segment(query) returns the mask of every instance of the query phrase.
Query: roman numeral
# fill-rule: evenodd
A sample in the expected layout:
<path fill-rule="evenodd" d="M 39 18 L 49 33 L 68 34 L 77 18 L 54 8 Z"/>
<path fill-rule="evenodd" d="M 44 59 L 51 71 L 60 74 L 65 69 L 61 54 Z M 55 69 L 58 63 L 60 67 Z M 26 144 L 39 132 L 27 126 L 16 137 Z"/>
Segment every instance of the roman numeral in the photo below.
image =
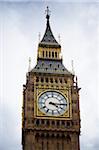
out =
<path fill-rule="evenodd" d="M 46 113 L 50 110 L 48 109 L 47 109 Z"/>
<path fill-rule="evenodd" d="M 57 109 L 58 114 L 60 114 L 60 113 Z"/>
<path fill-rule="evenodd" d="M 52 93 L 52 98 L 53 96 L 53 91 Z"/>
<path fill-rule="evenodd" d="M 60 95 L 58 94 L 56 98 Z"/>
<path fill-rule="evenodd" d="M 65 111 L 65 108 L 64 110 L 61 106 L 60 108 Z"/>
<path fill-rule="evenodd" d="M 52 114 L 53 116 L 54 112 L 52 109 Z"/>
<path fill-rule="evenodd" d="M 47 94 L 46 95 L 49 99 L 49 95 Z"/>
<path fill-rule="evenodd" d="M 46 107 L 46 106 L 44 106 L 39 109 L 47 108 Z"/>

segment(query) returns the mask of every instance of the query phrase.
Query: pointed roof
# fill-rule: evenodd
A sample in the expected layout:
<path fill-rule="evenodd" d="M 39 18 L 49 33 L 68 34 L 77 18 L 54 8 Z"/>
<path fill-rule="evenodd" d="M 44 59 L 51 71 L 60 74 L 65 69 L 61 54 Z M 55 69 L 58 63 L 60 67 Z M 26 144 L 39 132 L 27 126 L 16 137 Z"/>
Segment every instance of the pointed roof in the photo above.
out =
<path fill-rule="evenodd" d="M 48 46 L 49 44 L 49 46 L 62 47 L 60 45 L 56 40 L 51 30 L 49 19 L 50 17 L 49 10 L 48 6 L 46 11 L 47 13 L 46 18 L 47 20 L 45 33 L 40 43 L 39 42 L 39 46 L 44 46 L 44 45 Z"/>
<path fill-rule="evenodd" d="M 37 63 L 37 65 L 30 71 L 37 73 L 41 73 L 56 74 L 60 74 L 64 75 L 62 74 L 68 75 L 72 75 L 71 72 L 68 71 L 63 64 L 61 60 L 56 60 L 58 61 L 52 60 L 42 60 L 40 59 Z"/>

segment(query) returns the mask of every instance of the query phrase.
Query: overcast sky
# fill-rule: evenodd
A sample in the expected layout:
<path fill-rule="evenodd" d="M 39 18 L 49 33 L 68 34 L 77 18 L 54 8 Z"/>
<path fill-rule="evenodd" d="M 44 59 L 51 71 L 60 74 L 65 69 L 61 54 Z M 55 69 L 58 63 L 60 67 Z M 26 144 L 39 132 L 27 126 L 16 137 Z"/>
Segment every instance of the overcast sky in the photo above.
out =
<path fill-rule="evenodd" d="M 81 150 L 99 150 L 99 98 L 98 94 L 99 86 L 99 5 L 98 0 L 66 0 L 62 1 L 60 0 L 50 1 L 38 0 L 34 2 L 34 0 L 4 0 L 2 1 L 0 0 L 0 63 L 0 103 L 0 150 L 21 150 L 21 125 L 22 89 L 22 85 L 25 84 L 26 74 L 28 70 L 28 58 L 31 57 L 32 61 L 32 69 L 36 63 L 37 50 L 39 38 L 38 37 L 39 31 L 42 37 L 45 31 L 46 24 L 45 13 L 46 6 L 48 5 L 51 11 L 51 15 L 50 22 L 53 33 L 57 40 L 60 33 L 61 38 L 61 42 L 63 58 L 63 62 L 67 69 L 71 71 L 71 60 L 74 60 L 74 65 L 75 73 L 78 77 L 79 88 L 81 86 L 80 97 L 81 121 Z"/>

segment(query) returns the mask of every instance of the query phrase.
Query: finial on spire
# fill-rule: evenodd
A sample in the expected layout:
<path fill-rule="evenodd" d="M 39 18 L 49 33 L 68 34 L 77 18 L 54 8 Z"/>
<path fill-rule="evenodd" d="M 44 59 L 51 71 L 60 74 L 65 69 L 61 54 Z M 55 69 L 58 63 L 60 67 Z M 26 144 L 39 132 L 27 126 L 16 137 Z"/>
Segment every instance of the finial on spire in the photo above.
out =
<path fill-rule="evenodd" d="M 78 80 L 76 75 L 76 87 L 78 87 Z"/>
<path fill-rule="evenodd" d="M 72 67 L 72 73 L 75 74 L 74 67 L 74 61 L 72 59 L 71 63 Z"/>
<path fill-rule="evenodd" d="M 28 72 L 30 72 L 31 68 L 31 57 L 29 57 L 29 61 Z"/>
<path fill-rule="evenodd" d="M 40 43 L 41 37 L 41 33 L 39 32 L 38 37 Z"/>
<path fill-rule="evenodd" d="M 60 44 L 61 42 L 61 37 L 59 33 L 58 38 Z"/>
<path fill-rule="evenodd" d="M 50 14 L 51 10 L 50 12 L 48 5 L 47 8 L 45 11 L 47 20 L 49 20 L 50 16 Z"/>

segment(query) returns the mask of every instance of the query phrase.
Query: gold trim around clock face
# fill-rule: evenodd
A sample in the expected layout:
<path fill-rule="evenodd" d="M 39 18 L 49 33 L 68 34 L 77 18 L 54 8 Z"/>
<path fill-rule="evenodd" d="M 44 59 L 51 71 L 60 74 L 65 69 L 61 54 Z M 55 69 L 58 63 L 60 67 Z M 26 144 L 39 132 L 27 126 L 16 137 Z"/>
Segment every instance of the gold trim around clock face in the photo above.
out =
<path fill-rule="evenodd" d="M 70 92 L 71 94 L 70 89 L 69 87 L 67 90 L 59 89 L 61 90 L 57 90 L 53 89 L 55 90 L 44 88 L 37 88 L 36 86 L 35 90 L 34 95 L 35 102 L 34 100 L 34 113 L 35 111 L 34 116 L 35 118 L 46 119 L 59 119 L 66 120 L 70 120 L 72 116 L 71 107 L 71 96 Z M 40 96 L 45 93 L 48 92 L 51 91 L 58 93 L 64 97 L 65 100 L 66 98 L 68 105 L 68 109 L 65 110 L 64 113 L 63 113 L 60 115 L 50 115 L 46 113 L 45 113 L 39 109 L 38 101 Z"/>
<path fill-rule="evenodd" d="M 51 116 L 58 116 L 56 117 L 63 115 L 67 110 L 68 112 L 68 108 L 69 104 L 67 99 L 64 95 L 59 92 L 58 92 L 51 90 L 49 92 L 49 90 L 45 92 L 44 92 L 41 94 L 40 95 L 37 100 L 38 108 L 40 111 L 46 115 Z"/>

